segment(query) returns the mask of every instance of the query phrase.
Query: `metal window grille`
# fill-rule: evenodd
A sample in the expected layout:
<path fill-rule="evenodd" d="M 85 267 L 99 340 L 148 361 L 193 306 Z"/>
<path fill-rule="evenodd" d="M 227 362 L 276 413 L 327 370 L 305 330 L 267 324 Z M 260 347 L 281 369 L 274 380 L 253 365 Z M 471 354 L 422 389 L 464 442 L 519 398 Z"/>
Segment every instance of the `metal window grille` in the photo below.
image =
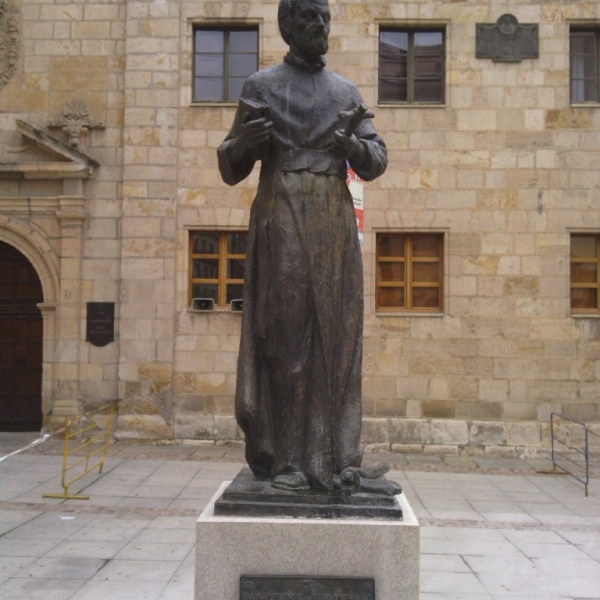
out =
<path fill-rule="evenodd" d="M 571 309 L 573 313 L 585 314 L 589 313 L 596 314 L 600 312 L 600 234 L 571 234 L 570 283 Z"/>
<path fill-rule="evenodd" d="M 379 103 L 406 103 L 439 104 L 444 103 L 445 71 L 445 38 L 443 30 L 435 29 L 414 30 L 381 28 L 379 38 Z"/>
<path fill-rule="evenodd" d="M 376 310 L 389 311 L 441 312 L 443 308 L 443 234 L 407 233 L 377 233 L 376 272 Z"/>
<path fill-rule="evenodd" d="M 193 100 L 198 102 L 211 101 L 224 102 L 238 100 L 245 80 L 258 70 L 258 31 L 257 27 L 247 28 L 199 28 L 195 28 L 194 35 Z"/>
<path fill-rule="evenodd" d="M 579 30 L 575 29 L 570 31 L 570 103 L 598 103 L 600 98 L 600 30 Z"/>
<path fill-rule="evenodd" d="M 189 306 L 194 298 L 211 298 L 217 307 L 224 307 L 230 305 L 233 300 L 238 300 L 242 298 L 245 272 L 247 233 L 238 231 L 223 232 L 205 231 L 192 231 L 190 235 L 189 286 Z"/>

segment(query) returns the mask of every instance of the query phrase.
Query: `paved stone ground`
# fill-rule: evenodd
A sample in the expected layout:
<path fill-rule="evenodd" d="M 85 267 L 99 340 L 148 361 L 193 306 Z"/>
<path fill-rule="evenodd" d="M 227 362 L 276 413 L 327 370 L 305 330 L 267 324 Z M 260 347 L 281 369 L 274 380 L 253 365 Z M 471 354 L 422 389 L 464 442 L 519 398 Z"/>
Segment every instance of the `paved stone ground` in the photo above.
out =
<path fill-rule="evenodd" d="M 0 434 L 0 598 L 14 600 L 193 600 L 195 520 L 222 481 L 235 477 L 243 462 L 243 448 L 196 445 L 111 445 L 102 476 L 95 471 L 71 486 L 71 491 L 89 495 L 89 500 L 42 499 L 42 493 L 60 492 L 63 441 L 51 439 L 25 451 L 11 454 L 37 437 L 30 434 Z M 400 482 L 421 524 L 421 600 L 600 600 L 600 464 L 593 463 L 588 498 L 584 495 L 583 486 L 570 476 L 549 474 L 551 461 L 452 456 L 378 454 L 365 457 L 367 463 L 386 461 L 393 465 L 389 477 Z"/>

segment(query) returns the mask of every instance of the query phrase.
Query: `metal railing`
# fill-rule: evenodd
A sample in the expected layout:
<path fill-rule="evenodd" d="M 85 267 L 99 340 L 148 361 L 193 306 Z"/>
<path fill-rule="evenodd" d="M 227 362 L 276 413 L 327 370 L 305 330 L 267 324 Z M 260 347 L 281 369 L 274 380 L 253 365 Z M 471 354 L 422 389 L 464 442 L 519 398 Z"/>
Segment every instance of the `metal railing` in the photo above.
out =
<path fill-rule="evenodd" d="M 43 494 L 44 498 L 88 500 L 89 496 L 81 494 L 70 494 L 68 488 L 98 467 L 101 475 L 108 450 L 115 411 L 114 405 L 109 405 L 68 420 L 65 430 L 65 436 L 62 477 L 61 484 L 64 490 L 63 494 Z"/>
<path fill-rule="evenodd" d="M 589 453 L 589 434 L 595 435 L 585 423 L 553 412 L 551 416 L 551 433 L 552 453 L 553 473 L 557 468 L 584 484 L 585 496 L 588 496 L 590 458 Z"/>

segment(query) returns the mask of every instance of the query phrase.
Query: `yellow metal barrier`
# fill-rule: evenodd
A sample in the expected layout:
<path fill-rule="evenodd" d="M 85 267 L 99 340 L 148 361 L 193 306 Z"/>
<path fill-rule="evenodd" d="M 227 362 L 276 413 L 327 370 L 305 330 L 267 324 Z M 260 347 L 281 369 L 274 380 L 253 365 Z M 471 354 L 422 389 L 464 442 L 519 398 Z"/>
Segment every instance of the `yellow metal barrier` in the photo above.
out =
<path fill-rule="evenodd" d="M 64 490 L 64 494 L 43 494 L 43 498 L 74 499 L 87 500 L 90 496 L 79 494 L 69 494 L 69 487 L 98 467 L 101 475 L 107 454 L 114 417 L 114 405 L 102 407 L 89 413 L 70 419 L 66 424 L 62 478 L 61 484 Z M 95 463 L 89 464 L 99 454 L 103 455 Z M 70 464 L 68 458 L 72 459 Z"/>

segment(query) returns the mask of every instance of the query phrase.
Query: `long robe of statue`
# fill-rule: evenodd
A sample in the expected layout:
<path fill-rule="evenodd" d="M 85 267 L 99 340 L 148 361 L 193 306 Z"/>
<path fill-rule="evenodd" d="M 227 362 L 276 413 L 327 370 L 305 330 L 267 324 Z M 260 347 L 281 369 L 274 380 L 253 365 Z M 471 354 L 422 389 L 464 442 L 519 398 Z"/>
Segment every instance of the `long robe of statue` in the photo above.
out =
<path fill-rule="evenodd" d="M 239 108 L 231 131 L 217 152 L 223 180 L 232 186 L 249 175 L 259 154 L 262 160 L 258 190 L 251 211 L 236 396 L 236 418 L 246 437 L 246 459 L 255 475 L 274 479 L 283 474 L 301 473 L 313 488 L 332 489 L 334 476 L 349 466 L 360 466 L 362 325 L 363 317 L 363 273 L 353 201 L 346 184 L 347 163 L 332 152 L 334 130 L 344 130 L 348 120 L 337 115 L 362 105 L 361 95 L 354 84 L 324 67 L 323 61 L 309 64 L 289 53 L 283 63 L 255 74 L 246 81 L 241 96 L 263 103 L 274 128 L 268 146 L 233 163 L 229 149 L 245 116 Z M 365 181 L 379 176 L 387 167 L 387 151 L 369 119 L 363 120 L 355 132 L 361 146 L 360 158 L 350 164 Z"/>

